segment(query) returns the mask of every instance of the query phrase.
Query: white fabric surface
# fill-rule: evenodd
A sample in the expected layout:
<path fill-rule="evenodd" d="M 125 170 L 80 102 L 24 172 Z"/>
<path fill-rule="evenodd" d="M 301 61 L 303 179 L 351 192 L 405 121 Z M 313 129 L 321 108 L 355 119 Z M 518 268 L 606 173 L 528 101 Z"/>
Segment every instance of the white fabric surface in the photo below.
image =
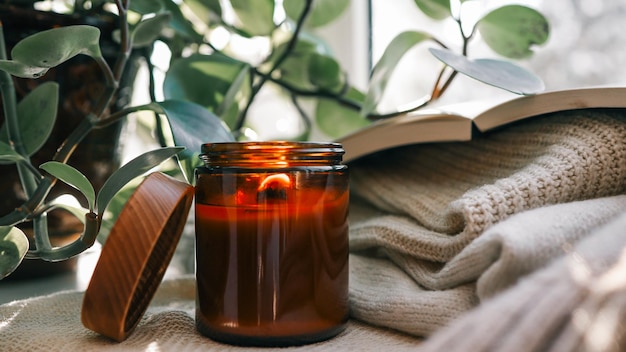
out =
<path fill-rule="evenodd" d="M 148 310 L 136 329 L 125 341 L 118 343 L 101 336 L 83 327 L 80 321 L 80 312 L 83 292 L 63 292 L 51 295 L 8 303 L 0 306 L 0 352 L 23 351 L 173 351 L 177 352 L 190 351 L 267 351 L 273 349 L 237 347 L 214 342 L 196 332 L 194 322 L 195 292 L 195 279 L 190 276 L 177 279 L 163 281 Z M 390 348 L 395 351 L 411 351 L 420 343 L 419 339 L 385 329 L 378 329 L 352 320 L 345 331 L 333 339 L 315 344 L 297 347 L 284 348 L 280 350 L 331 351 L 353 351 L 355 347 L 363 351 L 372 351 Z"/>

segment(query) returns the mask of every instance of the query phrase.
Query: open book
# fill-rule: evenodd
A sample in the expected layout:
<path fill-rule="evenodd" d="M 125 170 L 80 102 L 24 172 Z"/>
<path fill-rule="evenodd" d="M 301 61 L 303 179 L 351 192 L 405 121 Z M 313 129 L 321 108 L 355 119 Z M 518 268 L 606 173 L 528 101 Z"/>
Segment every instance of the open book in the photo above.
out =
<path fill-rule="evenodd" d="M 583 88 L 545 92 L 534 95 L 521 97 L 485 107 L 485 104 L 471 103 L 459 104 L 434 110 L 423 110 L 379 121 L 335 141 L 342 143 L 345 150 L 344 163 L 378 151 L 401 146 L 420 143 L 455 141 L 466 141 L 472 139 L 474 131 L 485 132 L 526 118 L 560 111 L 593 108 L 626 108 L 626 87 L 608 87 Z"/>

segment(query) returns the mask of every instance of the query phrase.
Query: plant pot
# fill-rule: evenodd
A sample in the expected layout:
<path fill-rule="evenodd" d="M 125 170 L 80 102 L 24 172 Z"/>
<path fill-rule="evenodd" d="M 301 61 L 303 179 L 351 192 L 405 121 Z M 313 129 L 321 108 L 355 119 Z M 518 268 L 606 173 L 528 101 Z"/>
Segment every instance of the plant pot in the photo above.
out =
<path fill-rule="evenodd" d="M 69 134 L 92 109 L 105 86 L 103 75 L 99 67 L 94 60 L 87 56 L 79 55 L 52 70 L 37 80 L 14 78 L 14 83 L 19 100 L 38 85 L 46 81 L 55 81 L 59 83 L 59 108 L 56 122 L 52 134 L 42 149 L 31 157 L 35 166 L 52 159 L 55 152 Z M 116 16 L 108 14 L 83 17 L 45 12 L 0 4 L 0 20 L 3 26 L 8 52 L 20 40 L 31 34 L 56 27 L 78 24 L 87 24 L 97 26 L 101 31 L 101 50 L 107 61 L 112 64 L 119 51 L 119 45 L 113 40 L 112 33 L 119 27 Z M 123 121 L 105 128 L 92 131 L 77 148 L 68 162 L 87 176 L 97 191 L 120 163 L 120 135 L 123 128 Z M 50 236 L 53 245 L 61 245 L 77 238 L 82 231 L 82 223 L 70 214 L 62 211 L 55 211 L 48 214 Z M 0 199 L 0 216 L 8 213 L 25 202 L 26 196 L 22 191 L 15 165 L 0 165 L 0 190 L 11 190 L 10 195 Z M 131 57 L 116 96 L 109 108 L 112 113 L 124 107 L 130 100 L 131 90 L 138 65 L 138 58 Z M 32 264 L 39 260 L 25 260 L 19 269 L 10 276 L 16 278 L 24 276 L 49 275 L 57 271 L 52 267 L 59 267 L 61 272 L 74 269 L 75 265 L 72 260 L 66 263 L 43 263 L 49 270 L 42 270 L 42 263 Z M 63 194 L 72 194 L 86 206 L 86 202 L 76 190 L 58 181 L 49 194 L 51 199 Z M 18 225 L 26 233 L 32 232 L 28 222 Z M 0 123 L 4 122 L 4 114 L 0 110 Z M 27 270 L 32 266 L 36 270 Z"/>

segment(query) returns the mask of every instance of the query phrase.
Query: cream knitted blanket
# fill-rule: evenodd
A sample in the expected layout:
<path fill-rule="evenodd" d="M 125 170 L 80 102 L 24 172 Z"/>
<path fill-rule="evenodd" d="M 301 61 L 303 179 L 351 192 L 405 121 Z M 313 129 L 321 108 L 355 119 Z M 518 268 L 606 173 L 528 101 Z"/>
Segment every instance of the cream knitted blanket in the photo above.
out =
<path fill-rule="evenodd" d="M 353 201 L 351 231 L 351 306 L 353 316 L 364 321 L 421 336 L 429 336 L 460 315 L 515 284 L 523 277 L 546 266 L 553 260 L 572 250 L 576 243 L 619 214 L 626 212 L 626 196 L 609 197 L 626 193 L 626 117 L 614 111 L 581 111 L 559 114 L 512 126 L 472 142 L 420 145 L 384 153 L 352 165 Z M 503 313 L 502 319 L 515 319 Z M 550 284 L 541 288 L 549 292 Z M 516 301 L 507 302 L 515 308 Z"/>

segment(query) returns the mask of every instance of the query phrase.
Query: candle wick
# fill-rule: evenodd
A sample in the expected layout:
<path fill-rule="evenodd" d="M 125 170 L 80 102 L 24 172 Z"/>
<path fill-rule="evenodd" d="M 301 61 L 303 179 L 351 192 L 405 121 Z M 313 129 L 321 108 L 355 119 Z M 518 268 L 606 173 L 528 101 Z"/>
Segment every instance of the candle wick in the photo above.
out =
<path fill-rule="evenodd" d="M 287 200 L 287 189 L 291 188 L 292 183 L 291 179 L 288 175 L 284 173 L 274 174 L 267 177 L 262 181 L 258 188 L 257 199 L 258 203 L 271 200 Z"/>

